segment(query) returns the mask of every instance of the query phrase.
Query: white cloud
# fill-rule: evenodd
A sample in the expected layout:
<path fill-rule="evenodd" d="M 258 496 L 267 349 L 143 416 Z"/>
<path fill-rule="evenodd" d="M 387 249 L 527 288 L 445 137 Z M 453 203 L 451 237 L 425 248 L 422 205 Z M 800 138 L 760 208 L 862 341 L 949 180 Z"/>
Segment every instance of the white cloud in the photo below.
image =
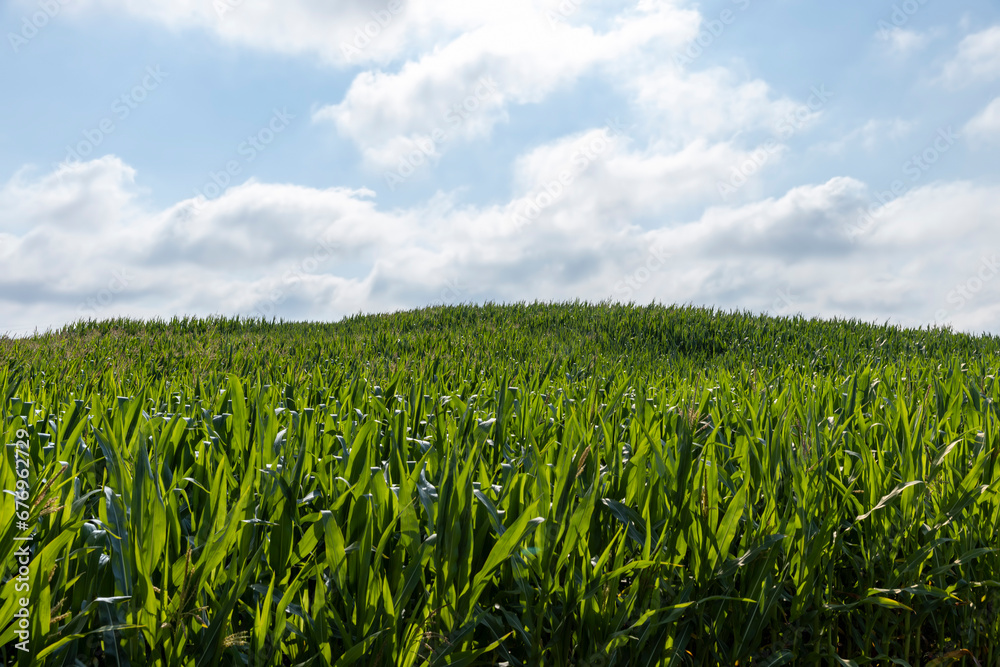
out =
<path fill-rule="evenodd" d="M 144 315 L 183 312 L 249 311 L 286 273 L 319 252 L 335 264 L 370 253 L 383 233 L 406 242 L 405 216 L 388 217 L 376 211 L 368 191 L 326 190 L 248 183 L 211 202 L 188 200 L 163 211 L 149 211 L 135 206 L 134 171 L 115 157 L 86 163 L 61 167 L 31 182 L 22 174 L 0 188 L 0 203 L 17 202 L 0 216 L 0 284 L 4 299 L 33 314 L 32 304 L 46 303 L 51 312 L 48 317 L 22 320 L 17 326 L 125 312 Z M 319 283 L 341 295 L 342 303 L 351 303 L 350 291 L 358 281 L 341 275 L 324 278 L 308 271 L 306 283 Z M 287 228 L 287 219 L 296 219 L 294 228 Z"/>
<path fill-rule="evenodd" d="M 386 0 L 289 0 L 286 4 L 225 0 L 78 0 L 73 10 L 123 11 L 177 28 L 201 28 L 239 45 L 318 59 L 328 65 L 362 67 L 341 102 L 320 109 L 313 118 L 330 123 L 359 147 L 367 165 L 390 169 L 415 150 L 433 162 L 450 143 L 486 138 L 513 106 L 542 102 L 587 76 L 602 76 L 608 90 L 629 104 L 638 128 L 594 128 L 525 148 L 512 165 L 512 192 L 493 205 L 462 205 L 455 193 L 442 192 L 415 207 L 386 210 L 368 189 L 321 189 L 249 181 L 212 201 L 186 200 L 160 210 L 143 206 L 132 167 L 115 157 L 61 166 L 47 174 L 22 170 L 0 188 L 0 332 L 90 317 L 236 313 L 331 319 L 356 311 L 414 307 L 438 300 L 635 299 L 893 320 L 910 325 L 942 320 L 961 327 L 1000 326 L 1000 281 L 983 278 L 1000 247 L 1000 186 L 960 182 L 925 185 L 887 205 L 866 235 L 852 241 L 851 230 L 873 193 L 850 177 L 808 184 L 763 200 L 755 183 L 740 191 L 739 204 L 720 205 L 719 186 L 785 155 L 784 139 L 821 119 L 828 94 L 803 91 L 806 104 L 778 94 L 763 79 L 746 80 L 722 66 L 687 72 L 668 57 L 694 39 L 702 19 L 681 0 L 595 1 L 550 22 L 546 16 L 560 1 L 410 0 L 397 7 Z M 999 26 L 966 37 L 942 76 L 952 86 L 990 80 L 1000 74 Z M 861 120 L 857 128 L 826 148 L 834 152 L 858 145 L 872 152 L 913 129 L 907 120 Z M 1000 98 L 965 126 L 970 138 L 1000 136 Z M 897 29 L 887 36 L 887 46 L 903 56 L 923 47 L 930 35 Z"/>
<path fill-rule="evenodd" d="M 788 98 L 773 99 L 769 86 L 761 79 L 739 82 L 733 73 L 721 67 L 690 73 L 666 64 L 638 77 L 628 83 L 633 90 L 640 107 L 646 110 L 652 126 L 657 127 L 656 134 L 668 141 L 678 141 L 682 143 L 700 138 L 715 140 L 727 139 L 738 133 L 765 130 L 769 135 L 783 137 L 788 131 L 782 125 L 790 122 L 798 129 L 815 120 L 821 107 L 817 104 L 815 109 L 806 108 L 799 119 L 794 114 L 803 106 Z"/>
<path fill-rule="evenodd" d="M 657 48 L 679 45 L 694 37 L 698 23 L 697 13 L 679 10 L 665 2 L 641 2 L 637 9 L 620 15 L 609 30 L 600 34 L 588 26 L 576 27 L 569 23 L 550 24 L 534 13 L 536 20 L 525 20 L 525 12 L 508 9 L 444 45 L 409 62 L 397 72 L 367 71 L 357 77 L 341 102 L 319 110 L 313 118 L 333 122 L 341 134 L 349 137 L 359 146 L 368 165 L 384 168 L 394 167 L 402 156 L 433 140 L 432 156 L 452 138 L 468 139 L 487 136 L 494 124 L 504 118 L 507 105 L 540 102 L 557 89 L 570 87 L 581 75 L 601 67 L 622 68 L 625 62 L 637 58 L 642 49 L 654 41 Z M 484 78 L 496 83 L 496 90 L 470 113 L 454 115 L 455 107 L 476 96 Z M 449 139 L 433 141 L 436 129 L 448 134 Z"/>
<path fill-rule="evenodd" d="M 945 65 L 942 76 L 945 83 L 954 88 L 978 82 L 988 82 L 1000 77 L 1000 26 L 994 26 L 985 30 L 965 37 L 959 45 L 955 57 Z"/>
<path fill-rule="evenodd" d="M 436 43 L 489 19 L 494 13 L 486 2 L 459 2 L 454 0 L 333 0 L 318 2 L 311 0 L 289 0 L 281 3 L 249 0 L 74 0 L 74 11 L 89 11 L 113 14 L 125 13 L 162 24 L 174 29 L 197 28 L 206 30 L 231 43 L 279 53 L 316 57 L 328 64 L 341 67 L 369 63 L 385 64 L 422 48 L 432 48 Z M 508 4 L 527 5 L 527 0 L 513 0 Z"/>
<path fill-rule="evenodd" d="M 384 65 L 440 48 L 468 33 L 486 29 L 485 35 L 502 27 L 516 27 L 515 43 L 530 37 L 556 37 L 574 24 L 576 10 L 565 20 L 559 15 L 563 0 L 509 0 L 502 3 L 478 0 L 288 0 L 280 3 L 264 0 L 74 0 L 73 12 L 125 13 L 174 28 L 198 28 L 208 30 L 233 43 L 279 53 L 314 56 L 333 66 Z M 669 9 L 683 0 L 641 0 L 636 4 L 640 13 L 651 16 L 668 8 L 671 13 L 662 15 L 671 30 L 688 30 L 690 21 L 697 22 L 697 13 Z M 613 24 L 618 22 L 622 3 L 617 0 L 596 0 L 578 11 L 589 20 Z M 634 27 L 625 36 L 644 40 L 643 33 L 664 34 L 664 22 L 652 19 Z M 555 10 L 555 21 L 546 15 Z"/>
<path fill-rule="evenodd" d="M 974 145 L 980 142 L 994 143 L 1000 143 L 1000 96 L 991 102 L 986 108 L 972 119 L 964 128 L 964 132 L 967 137 Z"/>
<path fill-rule="evenodd" d="M 781 196 L 738 206 L 717 206 L 685 224 L 650 223 L 681 201 L 710 193 L 716 176 L 735 154 L 726 144 L 690 146 L 680 153 L 665 155 L 632 150 L 625 138 L 612 140 L 529 224 L 511 225 L 514 214 L 585 144 L 596 148 L 597 130 L 537 149 L 518 161 L 518 193 L 508 202 L 485 207 L 461 206 L 447 193 L 413 209 L 382 211 L 369 191 L 248 183 L 211 202 L 184 201 L 161 211 L 136 208 L 132 169 L 115 158 L 66 166 L 32 179 L 23 173 L 0 188 L 0 203 L 18 202 L 17 213 L 0 218 L 0 330 L 15 330 L 69 321 L 81 316 L 169 316 L 175 314 L 278 314 L 285 317 L 336 318 L 351 312 L 416 307 L 449 295 L 457 300 L 611 298 L 711 304 L 723 308 L 782 309 L 814 315 L 892 319 L 904 324 L 929 323 L 937 316 L 960 327 L 1000 327 L 1000 278 L 993 280 L 994 251 L 1000 254 L 1000 187 L 958 183 L 929 185 L 903 196 L 858 243 L 850 242 L 850 227 L 871 197 L 864 185 L 848 177 L 796 188 Z"/>
<path fill-rule="evenodd" d="M 977 186 L 966 183 L 934 184 L 910 192 L 885 214 L 874 231 L 858 243 L 851 243 L 849 230 L 859 210 L 870 198 L 862 183 L 841 177 L 822 185 L 797 187 L 784 196 L 734 208 L 711 209 L 699 220 L 676 230 L 650 232 L 650 244 L 665 244 L 675 252 L 672 267 L 650 280 L 642 295 L 668 302 L 689 301 L 726 308 L 748 308 L 782 314 L 801 312 L 809 316 L 865 318 L 917 327 L 935 322 L 966 330 L 997 329 L 1000 323 L 1000 232 L 993 222 L 1000 213 L 1000 186 Z"/>
<path fill-rule="evenodd" d="M 693 204 L 704 205 L 718 200 L 718 183 L 728 181 L 733 169 L 751 158 L 751 151 L 739 149 L 727 142 L 713 144 L 701 139 L 689 143 L 676 151 L 664 151 L 658 146 L 634 147 L 626 136 L 606 128 L 564 138 L 536 148 L 521 157 L 515 165 L 516 194 L 510 204 L 509 217 L 523 216 L 533 201 L 544 203 L 544 193 L 560 191 L 552 203 L 541 207 L 543 212 L 535 226 L 561 220 L 570 226 L 590 219 L 628 222 L 669 214 L 672 208 Z M 563 174 L 570 183 L 560 189 Z"/>
<path fill-rule="evenodd" d="M 885 44 L 890 53 L 899 57 L 906 57 L 924 48 L 934 36 L 932 33 L 905 29 L 898 26 L 889 31 L 880 31 L 879 37 Z"/>
<path fill-rule="evenodd" d="M 34 179 L 30 178 L 33 170 L 21 169 L 0 191 L 0 230 L 27 230 L 50 224 L 63 231 L 78 232 L 102 227 L 119 218 L 130 208 L 133 195 L 128 188 L 134 183 L 135 171 L 113 156 L 85 163 L 65 164 L 53 172 Z"/>
<path fill-rule="evenodd" d="M 874 151 L 887 140 L 893 141 L 906 137 L 916 126 L 916 122 L 897 118 L 890 119 L 870 119 L 863 125 L 847 133 L 837 140 L 817 145 L 819 149 L 830 153 L 839 154 L 854 146 L 860 146 L 869 152 Z"/>
<path fill-rule="evenodd" d="M 645 131 L 668 152 L 677 152 L 688 142 L 726 140 L 738 132 L 766 129 L 775 134 L 778 124 L 798 109 L 789 98 L 774 99 L 768 86 L 762 80 L 740 81 L 723 67 L 690 74 L 661 63 L 697 37 L 702 17 L 678 0 L 642 0 L 624 7 L 619 0 L 590 3 L 565 12 L 566 3 L 555 0 L 512 0 L 506 3 L 411 0 L 390 7 L 387 0 L 319 3 L 297 0 L 286 3 L 188 0 L 80 0 L 83 7 L 122 10 L 173 26 L 203 26 L 230 40 L 263 49 L 315 54 L 332 64 L 346 64 L 342 46 L 364 32 L 366 23 L 381 18 L 387 27 L 371 25 L 370 44 L 349 59 L 356 64 L 391 66 L 361 70 L 340 102 L 320 108 L 313 119 L 331 122 L 360 148 L 365 165 L 387 171 L 436 161 L 453 143 L 485 138 L 506 117 L 509 106 L 542 102 L 554 92 L 571 87 L 580 77 L 597 72 L 628 93 L 649 113 Z M 813 110 L 795 119 L 796 128 L 817 118 Z M 493 88 L 485 95 L 482 81 L 489 81 Z M 231 8 L 220 15 L 218 6 Z"/>

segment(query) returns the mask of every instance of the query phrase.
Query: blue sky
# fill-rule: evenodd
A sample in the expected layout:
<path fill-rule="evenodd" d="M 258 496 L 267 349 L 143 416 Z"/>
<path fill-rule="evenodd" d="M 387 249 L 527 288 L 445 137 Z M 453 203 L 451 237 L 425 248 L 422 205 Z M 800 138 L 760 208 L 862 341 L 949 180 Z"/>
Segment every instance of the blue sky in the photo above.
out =
<path fill-rule="evenodd" d="M 819 3 L 791 0 L 673 1 L 519 0 L 503 3 L 414 0 L 333 2 L 238 0 L 12 0 L 0 5 L 0 78 L 9 94 L 0 110 L 0 332 L 22 333 L 88 318 L 224 313 L 308 320 L 453 302 L 574 299 L 683 303 L 811 316 L 834 316 L 1000 333 L 1000 226 L 1000 85 L 1000 8 L 987 0 Z"/>

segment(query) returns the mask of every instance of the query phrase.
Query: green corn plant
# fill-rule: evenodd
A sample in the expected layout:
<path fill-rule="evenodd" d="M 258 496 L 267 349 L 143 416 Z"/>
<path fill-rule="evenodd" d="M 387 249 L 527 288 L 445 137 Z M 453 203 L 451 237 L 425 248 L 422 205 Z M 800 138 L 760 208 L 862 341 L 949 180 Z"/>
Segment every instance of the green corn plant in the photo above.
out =
<path fill-rule="evenodd" d="M 4 439 L 0 517 L 0 656 L 6 664 L 82 665 L 569 665 L 996 664 L 1000 656 L 999 339 L 935 329 L 908 330 L 851 320 L 820 321 L 672 306 L 575 303 L 462 306 L 347 318 L 337 323 L 294 323 L 223 317 L 81 322 L 31 338 L 0 338 L 0 432 Z M 28 651 L 19 651 L 20 585 L 29 590 Z M 19 575 L 25 535 L 31 533 L 26 578 Z"/>

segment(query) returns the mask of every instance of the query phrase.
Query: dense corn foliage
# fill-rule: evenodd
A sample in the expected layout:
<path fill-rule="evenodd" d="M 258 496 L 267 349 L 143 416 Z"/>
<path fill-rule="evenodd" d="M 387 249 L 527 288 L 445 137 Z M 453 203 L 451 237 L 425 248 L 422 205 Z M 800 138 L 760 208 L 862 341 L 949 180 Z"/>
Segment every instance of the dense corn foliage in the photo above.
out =
<path fill-rule="evenodd" d="M 4 443 L 0 545 L 4 572 L 0 643 L 6 665 L 563 665 L 1000 664 L 999 339 L 844 321 L 782 319 L 688 308 L 575 304 L 435 308 L 320 325 L 221 319 L 86 322 L 26 339 L 0 338 L 0 394 Z M 17 551 L 30 531 L 30 654 L 17 650 Z M 16 530 L 14 495 L 18 441 L 28 451 L 29 532 Z"/>

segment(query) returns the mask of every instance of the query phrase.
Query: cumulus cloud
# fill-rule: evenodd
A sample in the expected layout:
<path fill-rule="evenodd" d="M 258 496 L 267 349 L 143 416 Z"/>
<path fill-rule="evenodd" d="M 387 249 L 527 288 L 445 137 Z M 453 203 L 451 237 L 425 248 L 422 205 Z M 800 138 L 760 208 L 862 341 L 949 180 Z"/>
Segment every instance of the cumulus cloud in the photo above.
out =
<path fill-rule="evenodd" d="M 971 328 L 1000 325 L 993 303 L 1000 294 L 1000 279 L 992 281 L 999 244 L 1000 187 L 960 183 L 928 185 L 904 195 L 862 239 L 852 239 L 851 226 L 871 197 L 864 184 L 847 177 L 795 188 L 782 196 L 737 206 L 712 206 L 696 219 L 664 225 L 648 222 L 687 196 L 698 181 L 708 191 L 715 173 L 733 156 L 720 147 L 694 146 L 672 156 L 646 154 L 605 130 L 596 129 L 525 154 L 517 163 L 519 189 L 506 203 L 465 207 L 446 194 L 411 209 L 382 210 L 369 191 L 248 183 L 211 202 L 187 200 L 159 211 L 137 207 L 133 170 L 116 158 L 64 166 L 33 178 L 23 173 L 0 188 L 0 202 L 19 202 L 18 214 L 0 221 L 0 303 L 5 331 L 87 317 L 227 313 L 332 319 L 357 311 L 413 307 L 440 300 L 599 299 L 704 303 L 723 307 L 875 318 L 915 324 L 937 321 Z M 536 215 L 517 218 L 544 191 L 550 175 L 570 170 L 588 145 L 593 157 Z M 66 209 L 79 211 L 73 224 L 67 224 Z"/>
<path fill-rule="evenodd" d="M 591 23 L 616 24 L 620 19 L 621 2 L 604 0 L 581 7 L 582 2 L 570 3 L 572 11 L 566 12 L 566 0 L 511 0 L 501 3 L 478 0 L 293 0 L 278 2 L 238 0 L 74 0 L 73 12 L 125 13 L 174 28 L 195 28 L 207 30 L 232 43 L 268 51 L 317 57 L 327 64 L 340 67 L 377 65 L 385 66 L 446 45 L 465 34 L 485 29 L 484 37 L 500 27 L 517 27 L 514 41 L 535 38 L 553 38 L 573 26 L 582 15 Z M 687 30 L 698 13 L 673 11 L 634 27 L 623 35 L 640 39 L 648 32 L 663 34 L 663 20 L 669 18 L 670 30 Z M 639 0 L 636 11 L 649 16 L 683 3 L 677 0 Z M 22 0 L 27 7 L 31 0 Z"/>
<path fill-rule="evenodd" d="M 768 83 L 720 66 L 691 70 L 669 56 L 695 40 L 702 18 L 682 1 L 565 3 L 560 0 L 465 1 L 299 0 L 278 3 L 232 0 L 77 0 L 72 11 L 122 11 L 178 29 L 198 28 L 242 46 L 315 58 L 330 66 L 359 68 L 343 99 L 320 107 L 313 116 L 355 142 L 367 166 L 391 170 L 413 155 L 433 163 L 451 143 L 482 140 L 515 106 L 543 102 L 591 75 L 628 106 L 630 128 L 617 121 L 523 147 L 509 167 L 511 190 L 481 205 L 464 204 L 456 192 L 442 192 L 407 208 L 387 208 L 367 189 L 304 187 L 251 180 L 210 201 L 190 199 L 152 208 L 137 187 L 134 169 L 116 156 L 61 166 L 44 173 L 23 168 L 0 189 L 0 332 L 62 323 L 80 317 L 200 315 L 217 313 L 331 320 L 352 312 L 415 307 L 438 301 L 589 299 L 684 302 L 785 313 L 891 319 L 903 324 L 951 323 L 961 328 L 1000 327 L 998 268 L 1000 184 L 928 183 L 895 199 L 859 237 L 856 223 L 876 195 L 864 183 L 844 176 L 784 189 L 765 199 L 755 185 L 771 161 L 784 160 L 789 137 L 822 121 L 831 92 L 821 85 L 795 99 L 776 93 Z M 943 80 L 956 87 L 1000 75 L 1000 26 L 967 36 L 943 71 Z M 861 126 L 826 147 L 832 152 L 859 145 L 873 151 L 883 138 L 901 137 L 914 129 L 910 121 L 860 119 Z M 966 125 L 966 133 L 977 140 L 1000 135 L 1000 98 Z M 903 55 L 920 48 L 930 36 L 900 29 L 886 36 L 888 47 Z"/>
<path fill-rule="evenodd" d="M 836 178 L 824 184 L 795 188 L 783 196 L 737 207 L 710 208 L 702 218 L 677 229 L 648 232 L 649 244 L 673 248 L 670 269 L 655 273 L 639 293 L 668 302 L 692 302 L 730 308 L 747 308 L 788 315 L 855 317 L 918 326 L 935 323 L 975 331 L 997 327 L 1000 321 L 995 305 L 1000 293 L 1000 234 L 992 221 L 1000 212 L 1000 187 L 955 183 L 932 184 L 909 192 L 890 208 L 869 235 L 852 239 L 851 226 L 871 196 L 864 185 L 852 179 Z"/>
<path fill-rule="evenodd" d="M 200 29 L 208 31 L 229 43 L 272 52 L 313 57 L 331 66 L 342 67 L 369 64 L 384 64 L 424 48 L 431 48 L 437 43 L 487 19 L 491 13 L 486 2 L 460 2 L 452 0 L 331 0 L 324 2 L 309 0 L 290 0 L 281 3 L 240 0 L 74 0 L 73 12 L 124 13 L 177 29 Z M 526 0 L 513 0 L 512 4 L 525 5 Z"/>
<path fill-rule="evenodd" d="M 296 0 L 287 3 L 183 0 L 80 0 L 77 10 L 123 11 L 174 27 L 199 26 L 235 42 L 262 49 L 316 55 L 332 65 L 362 65 L 342 100 L 319 108 L 312 118 L 329 123 L 358 146 L 367 167 L 396 172 L 436 160 L 454 143 L 486 138 L 495 124 L 506 119 L 509 106 L 542 102 L 557 91 L 570 88 L 580 77 L 597 72 L 631 92 L 640 106 L 650 112 L 648 129 L 665 128 L 670 151 L 696 140 L 715 141 L 742 130 L 776 126 L 797 107 L 789 98 L 774 98 L 763 80 L 740 81 L 722 67 L 692 74 L 663 64 L 669 55 L 691 44 L 697 38 L 703 17 L 677 0 L 643 0 L 624 8 L 620 2 L 570 3 L 560 0 L 512 0 L 504 3 L 415 0 L 318 3 Z M 816 115 L 793 119 L 798 127 Z"/>
<path fill-rule="evenodd" d="M 986 108 L 972 119 L 964 128 L 965 135 L 974 143 L 983 142 L 995 144 L 1000 142 L 1000 96 L 991 102 Z"/>
<path fill-rule="evenodd" d="M 820 111 L 829 98 L 829 94 L 813 95 L 812 108 L 785 97 L 774 98 L 769 86 L 762 80 L 739 81 L 731 71 L 720 67 L 694 72 L 688 72 L 675 66 L 664 65 L 634 78 L 629 84 L 638 105 L 646 111 L 651 124 L 659 128 L 657 133 L 665 140 L 685 142 L 700 138 L 711 140 L 727 139 L 738 133 L 763 130 L 770 135 L 784 137 L 815 121 Z"/>
<path fill-rule="evenodd" d="M 318 190 L 250 182 L 213 201 L 187 200 L 160 212 L 137 207 L 133 169 L 111 157 L 86 163 L 62 166 L 31 181 L 22 172 L 0 190 L 0 202 L 17 202 L 0 217 L 0 290 L 6 300 L 23 304 L 47 303 L 59 321 L 118 313 L 221 312 L 249 311 L 304 261 L 310 267 L 318 255 L 325 263 L 353 261 L 377 244 L 380 233 L 405 239 L 405 217 L 388 218 L 375 211 L 369 192 L 340 189 Z M 348 289 L 357 280 L 333 275 L 324 283 L 327 289 Z M 314 279 L 317 266 L 301 275 Z"/>
<path fill-rule="evenodd" d="M 463 139 L 486 136 L 496 123 L 504 118 L 508 105 L 540 102 L 557 89 L 566 89 L 585 73 L 636 58 L 643 47 L 654 41 L 659 49 L 684 43 L 696 34 L 698 15 L 664 2 L 641 2 L 634 10 L 621 14 L 606 32 L 596 32 L 592 27 L 539 20 L 525 20 L 525 13 L 511 6 L 494 12 L 495 19 L 469 30 L 440 48 L 405 63 L 398 72 L 368 71 L 357 76 L 341 102 L 322 108 L 313 115 L 316 120 L 333 122 L 341 134 L 350 138 L 357 144 L 368 164 L 378 167 L 393 167 L 401 157 L 423 145 L 430 146 L 429 157 L 435 157 L 442 146 L 456 136 Z M 490 82 L 491 90 L 485 91 L 483 82 Z"/>
<path fill-rule="evenodd" d="M 1000 77 L 1000 26 L 994 26 L 987 29 L 967 36 L 959 44 L 956 55 L 945 65 L 942 75 L 944 82 L 951 87 L 960 87 L 979 82 L 988 82 Z"/>
<path fill-rule="evenodd" d="M 879 38 L 891 54 L 900 57 L 906 57 L 921 50 L 931 41 L 934 36 L 931 32 L 923 32 L 905 29 L 897 26 L 891 30 L 880 31 Z"/>

